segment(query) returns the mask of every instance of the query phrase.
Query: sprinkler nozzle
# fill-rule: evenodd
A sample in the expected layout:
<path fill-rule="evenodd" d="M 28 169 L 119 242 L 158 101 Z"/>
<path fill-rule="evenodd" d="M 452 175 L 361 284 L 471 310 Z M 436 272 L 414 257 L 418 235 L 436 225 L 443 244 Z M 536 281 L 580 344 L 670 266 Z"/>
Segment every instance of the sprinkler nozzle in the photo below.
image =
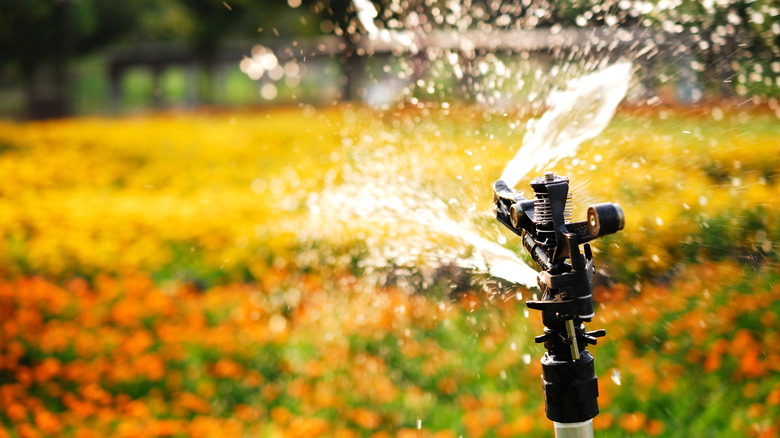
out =
<path fill-rule="evenodd" d="M 624 228 L 625 222 L 624 212 L 619 204 L 611 203 L 601 203 L 589 207 L 587 213 L 588 228 L 591 234 L 594 238 L 616 233 Z"/>

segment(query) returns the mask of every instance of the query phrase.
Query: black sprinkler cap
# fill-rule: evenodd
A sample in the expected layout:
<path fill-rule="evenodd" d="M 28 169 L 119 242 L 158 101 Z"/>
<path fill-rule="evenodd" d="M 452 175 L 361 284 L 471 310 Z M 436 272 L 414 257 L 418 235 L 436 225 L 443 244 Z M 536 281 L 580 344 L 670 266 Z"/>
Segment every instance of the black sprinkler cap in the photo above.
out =
<path fill-rule="evenodd" d="M 622 209 L 619 204 L 611 203 L 600 203 L 589 207 L 587 214 L 587 222 L 589 231 L 593 237 L 599 237 L 615 233 L 624 228 L 625 222 L 625 217 Z"/>

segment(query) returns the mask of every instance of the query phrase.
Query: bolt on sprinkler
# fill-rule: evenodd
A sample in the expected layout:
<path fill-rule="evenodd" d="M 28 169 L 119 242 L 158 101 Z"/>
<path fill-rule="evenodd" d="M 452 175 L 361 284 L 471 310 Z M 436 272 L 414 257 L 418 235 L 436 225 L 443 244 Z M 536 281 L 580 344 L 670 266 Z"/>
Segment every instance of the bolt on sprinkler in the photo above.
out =
<path fill-rule="evenodd" d="M 543 343 L 547 351 L 541 360 L 546 416 L 555 423 L 556 438 L 587 438 L 593 436 L 592 420 L 599 412 L 597 401 L 598 389 L 593 357 L 586 347 L 597 343 L 597 338 L 605 336 L 605 330 L 585 331 L 584 323 L 592 321 L 594 314 L 592 298 L 594 267 L 592 250 L 587 242 L 623 229 L 625 221 L 623 210 L 617 203 L 603 203 L 589 206 L 586 221 L 572 222 L 571 197 L 568 178 L 547 171 L 543 177 L 534 178 L 530 183 L 535 195 L 533 199 L 526 198 L 499 179 L 494 184 L 494 201 L 498 221 L 521 237 L 525 249 L 541 269 L 537 279 L 542 295 L 541 300 L 525 302 L 529 308 L 541 311 L 545 334 L 535 337 L 535 343 Z"/>

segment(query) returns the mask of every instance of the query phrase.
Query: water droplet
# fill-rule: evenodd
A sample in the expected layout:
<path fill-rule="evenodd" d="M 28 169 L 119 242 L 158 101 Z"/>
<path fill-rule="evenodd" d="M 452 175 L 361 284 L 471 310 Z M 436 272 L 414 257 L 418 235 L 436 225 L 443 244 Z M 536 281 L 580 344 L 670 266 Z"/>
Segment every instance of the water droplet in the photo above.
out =
<path fill-rule="evenodd" d="M 611 372 L 611 379 L 616 385 L 620 386 L 622 385 L 621 374 L 619 370 L 614 368 L 613 368 Z"/>
<path fill-rule="evenodd" d="M 273 100 L 277 95 L 277 89 L 275 85 L 270 83 L 266 83 L 261 89 L 260 93 L 263 98 L 264 99 L 269 100 Z"/>
<path fill-rule="evenodd" d="M 284 331 L 287 325 L 287 320 L 281 314 L 275 314 L 269 318 L 269 327 L 272 332 L 277 333 Z"/>

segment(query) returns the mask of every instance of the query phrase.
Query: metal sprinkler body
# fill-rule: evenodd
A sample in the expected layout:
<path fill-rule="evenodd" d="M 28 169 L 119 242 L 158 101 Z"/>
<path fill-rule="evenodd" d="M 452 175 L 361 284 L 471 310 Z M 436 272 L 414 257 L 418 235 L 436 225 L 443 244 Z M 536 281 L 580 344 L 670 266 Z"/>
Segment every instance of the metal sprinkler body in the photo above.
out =
<path fill-rule="evenodd" d="M 535 342 L 544 344 L 546 351 L 541 361 L 546 416 L 555 422 L 556 437 L 593 437 L 591 419 L 598 414 L 598 386 L 594 368 L 594 358 L 585 347 L 597 344 L 597 338 L 605 336 L 605 330 L 586 331 L 584 323 L 592 321 L 594 314 L 592 297 L 594 268 L 592 252 L 588 241 L 622 230 L 625 222 L 622 208 L 618 204 L 606 203 L 589 206 L 586 221 L 571 222 L 571 197 L 568 178 L 548 172 L 542 177 L 534 178 L 530 184 L 535 196 L 529 200 L 500 180 L 494 183 L 494 197 L 497 219 L 508 228 L 522 238 L 524 247 L 539 266 L 538 284 L 542 294 L 541 299 L 525 302 L 528 307 L 542 312 L 544 334 L 536 337 Z"/>

